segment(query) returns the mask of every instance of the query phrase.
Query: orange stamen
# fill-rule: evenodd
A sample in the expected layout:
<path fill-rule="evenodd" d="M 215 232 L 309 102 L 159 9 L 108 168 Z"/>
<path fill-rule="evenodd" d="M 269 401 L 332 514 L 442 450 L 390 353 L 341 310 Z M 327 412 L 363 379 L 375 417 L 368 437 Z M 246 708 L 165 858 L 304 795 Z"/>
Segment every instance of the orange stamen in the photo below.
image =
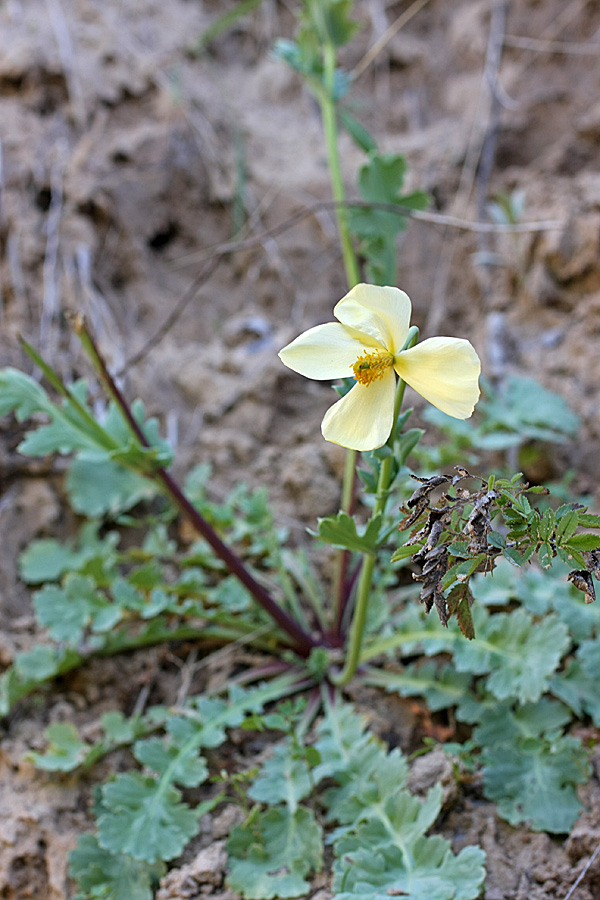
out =
<path fill-rule="evenodd" d="M 372 352 L 365 351 L 356 361 L 351 367 L 358 383 L 368 385 L 374 381 L 382 378 L 386 370 L 393 365 L 394 358 L 392 354 L 385 350 L 376 350 Z"/>

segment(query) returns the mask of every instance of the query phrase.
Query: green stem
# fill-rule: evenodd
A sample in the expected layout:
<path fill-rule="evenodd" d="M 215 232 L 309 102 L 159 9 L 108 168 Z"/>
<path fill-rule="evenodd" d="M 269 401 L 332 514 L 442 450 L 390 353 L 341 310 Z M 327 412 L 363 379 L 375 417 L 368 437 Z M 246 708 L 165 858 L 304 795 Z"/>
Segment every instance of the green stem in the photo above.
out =
<path fill-rule="evenodd" d="M 324 89 L 318 92 L 318 96 L 323 122 L 333 196 L 336 203 L 336 214 L 346 276 L 349 288 L 354 287 L 361 279 L 357 260 L 352 246 L 345 205 L 345 194 L 341 170 L 338 144 L 337 113 L 334 97 L 334 87 L 336 63 L 336 54 L 335 47 L 330 41 L 323 45 Z"/>
<path fill-rule="evenodd" d="M 364 556 L 357 592 L 357 599 L 351 626 L 347 655 L 342 671 L 331 676 L 332 683 L 337 686 L 344 686 L 353 678 L 359 663 L 372 585 L 372 578 L 376 560 L 376 552 Z M 372 518 L 385 513 L 392 478 L 394 458 L 392 452 L 381 461 L 376 498 Z M 399 379 L 396 391 L 393 426 L 387 445 L 392 451 L 395 427 L 403 400 L 406 384 L 403 380 Z M 406 350 L 417 342 L 419 333 L 417 328 L 413 326 L 402 349 Z"/>
<path fill-rule="evenodd" d="M 333 635 L 336 640 L 340 638 L 343 615 L 346 601 L 346 583 L 349 554 L 348 550 L 340 550 L 337 555 L 334 576 L 333 595 L 336 599 L 336 607 L 333 625 Z M 348 449 L 346 453 L 342 487 L 341 510 L 352 516 L 354 501 L 354 486 L 356 475 L 356 467 L 357 451 Z"/>
<path fill-rule="evenodd" d="M 344 666 L 341 672 L 331 677 L 331 681 L 337 686 L 344 686 L 354 677 L 359 661 L 363 635 L 365 627 L 374 568 L 376 560 L 376 554 L 366 554 L 363 560 L 357 592 L 357 600 L 351 627 L 348 650 Z M 380 468 L 376 503 L 374 510 L 374 516 L 384 509 L 388 494 L 393 459 L 390 455 L 384 459 Z M 403 381 L 398 383 L 403 386 Z"/>
<path fill-rule="evenodd" d="M 360 280 L 360 273 L 357 259 L 353 248 L 349 229 L 338 143 L 337 112 L 334 96 L 336 61 L 336 48 L 330 40 L 324 40 L 322 50 L 323 56 L 324 86 L 317 94 L 321 109 L 333 196 L 336 203 L 336 215 L 346 277 L 349 289 L 355 286 Z M 348 552 L 343 550 L 338 553 L 336 562 L 333 591 L 336 602 L 336 611 L 333 624 L 335 637 L 339 637 L 345 597 L 344 595 L 348 557 Z M 353 450 L 347 450 L 342 489 L 341 509 L 350 514 L 352 512 L 357 452 Z"/>

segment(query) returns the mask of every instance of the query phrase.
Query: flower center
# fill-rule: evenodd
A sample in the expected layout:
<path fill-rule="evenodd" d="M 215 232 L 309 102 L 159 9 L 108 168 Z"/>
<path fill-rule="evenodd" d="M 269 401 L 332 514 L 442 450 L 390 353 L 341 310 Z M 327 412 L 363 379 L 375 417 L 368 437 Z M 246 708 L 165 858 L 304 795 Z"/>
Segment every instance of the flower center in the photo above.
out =
<path fill-rule="evenodd" d="M 394 357 L 388 350 L 376 350 L 372 352 L 365 351 L 356 361 L 351 367 L 358 383 L 368 385 L 374 381 L 382 378 L 386 370 L 393 365 Z"/>

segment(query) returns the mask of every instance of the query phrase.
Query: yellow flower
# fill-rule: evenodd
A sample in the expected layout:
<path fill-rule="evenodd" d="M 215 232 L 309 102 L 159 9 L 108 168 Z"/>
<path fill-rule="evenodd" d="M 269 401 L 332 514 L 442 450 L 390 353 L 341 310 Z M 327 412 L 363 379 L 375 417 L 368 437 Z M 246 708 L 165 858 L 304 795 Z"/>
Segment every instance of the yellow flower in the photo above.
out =
<path fill-rule="evenodd" d="M 470 416 L 479 397 L 478 379 L 481 367 L 477 353 L 467 340 L 444 337 L 428 339 L 407 350 L 402 350 L 408 336 L 411 310 L 410 298 L 398 288 L 359 284 L 336 304 L 334 314 L 338 321 L 316 326 L 303 333 L 280 351 L 279 356 L 287 367 L 307 377 L 324 380 L 346 377 L 352 373 L 356 381 L 352 389 L 329 409 L 322 422 L 322 432 L 325 439 L 351 449 L 366 451 L 382 447 L 386 442 L 392 430 L 396 387 L 395 373 L 429 402 L 448 415 L 464 420 Z"/>

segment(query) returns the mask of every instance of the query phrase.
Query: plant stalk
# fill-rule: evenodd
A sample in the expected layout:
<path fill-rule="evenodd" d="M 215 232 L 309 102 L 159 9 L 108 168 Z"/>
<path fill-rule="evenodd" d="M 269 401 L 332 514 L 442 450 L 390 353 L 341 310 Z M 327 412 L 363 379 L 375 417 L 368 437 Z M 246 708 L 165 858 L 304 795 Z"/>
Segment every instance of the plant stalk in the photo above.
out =
<path fill-rule="evenodd" d="M 154 475 L 162 484 L 166 492 L 177 507 L 188 519 L 194 528 L 207 542 L 233 575 L 244 585 L 256 601 L 281 628 L 293 642 L 299 654 L 304 657 L 308 656 L 312 648 L 318 645 L 314 638 L 303 629 L 270 595 L 267 591 L 254 577 L 241 560 L 221 539 L 215 531 L 188 499 L 168 471 L 158 466 Z M 142 446 L 149 447 L 150 445 L 123 395 L 108 370 L 107 366 L 82 318 L 75 322 L 75 329 L 107 390 L 119 408 L 130 429 Z"/>
<path fill-rule="evenodd" d="M 324 89 L 318 92 L 327 150 L 332 191 L 336 205 L 336 214 L 347 282 L 350 290 L 360 281 L 359 266 L 352 246 L 345 203 L 345 194 L 341 169 L 338 145 L 337 112 L 334 96 L 334 88 L 336 61 L 336 53 L 334 45 L 329 40 L 323 46 Z"/>
<path fill-rule="evenodd" d="M 324 88 L 318 92 L 328 157 L 328 162 L 333 195 L 336 206 L 336 216 L 348 288 L 352 289 L 360 280 L 360 273 L 357 259 L 353 248 L 349 229 L 338 143 L 337 113 L 334 95 L 336 60 L 336 50 L 333 43 L 326 39 L 323 44 Z M 346 581 L 349 553 L 342 549 L 337 556 L 333 589 L 336 605 L 333 624 L 333 635 L 336 640 L 340 637 L 341 625 L 346 596 Z M 342 488 L 341 509 L 352 515 L 354 495 L 355 473 L 357 453 L 353 450 L 347 450 Z"/>
<path fill-rule="evenodd" d="M 343 686 L 350 682 L 356 672 L 359 663 L 372 585 L 372 578 L 376 560 L 376 552 L 364 556 L 358 584 L 356 604 L 352 621 L 346 658 L 342 671 L 331 676 L 331 682 L 337 686 Z M 393 456 L 390 452 L 381 462 L 379 473 L 375 506 L 371 518 L 384 514 L 388 499 L 393 467 Z M 387 445 L 392 451 L 395 434 L 395 424 L 398 419 L 404 395 L 406 384 L 403 379 L 399 379 L 395 397 L 393 425 Z M 406 350 L 418 341 L 419 330 L 413 326 L 402 349 Z"/>

